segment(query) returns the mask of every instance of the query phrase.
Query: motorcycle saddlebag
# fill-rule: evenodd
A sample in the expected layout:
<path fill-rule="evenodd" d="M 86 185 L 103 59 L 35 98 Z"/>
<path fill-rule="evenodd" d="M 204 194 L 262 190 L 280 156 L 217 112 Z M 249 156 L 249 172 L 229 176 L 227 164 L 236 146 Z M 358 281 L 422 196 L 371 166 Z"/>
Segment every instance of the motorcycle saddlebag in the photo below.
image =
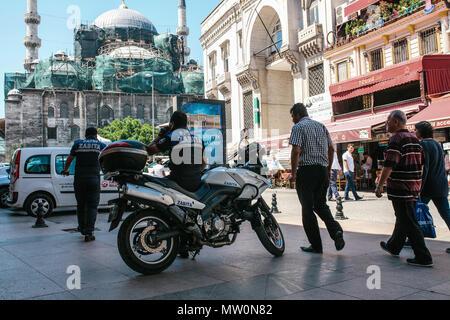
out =
<path fill-rule="evenodd" d="M 103 150 L 99 156 L 99 161 L 103 172 L 105 173 L 118 171 L 121 172 L 126 172 L 139 173 L 142 171 L 146 164 L 148 156 L 145 144 L 137 141 L 127 140 L 115 142 L 109 145 Z"/>

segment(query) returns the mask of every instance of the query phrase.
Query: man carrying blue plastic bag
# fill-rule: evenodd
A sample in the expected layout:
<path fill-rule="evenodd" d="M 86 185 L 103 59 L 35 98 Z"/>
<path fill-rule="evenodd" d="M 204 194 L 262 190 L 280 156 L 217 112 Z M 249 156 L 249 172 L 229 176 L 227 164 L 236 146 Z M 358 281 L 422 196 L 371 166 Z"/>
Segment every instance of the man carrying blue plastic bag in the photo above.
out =
<path fill-rule="evenodd" d="M 407 119 L 405 114 L 399 110 L 395 110 L 390 114 L 386 123 L 387 130 L 394 134 L 389 140 L 383 170 L 375 191 L 377 197 L 381 197 L 383 185 L 387 180 L 387 191 L 389 200 L 391 200 L 394 208 L 396 219 L 395 227 L 391 238 L 386 242 L 381 242 L 380 245 L 382 249 L 394 256 L 398 256 L 404 245 L 407 236 L 410 240 L 415 257 L 411 259 L 407 259 L 408 264 L 425 267 L 431 267 L 433 263 L 431 255 L 425 244 L 424 237 L 415 216 L 415 204 L 418 199 L 422 182 L 422 171 L 424 155 L 423 150 L 416 136 L 410 133 L 405 129 Z"/>

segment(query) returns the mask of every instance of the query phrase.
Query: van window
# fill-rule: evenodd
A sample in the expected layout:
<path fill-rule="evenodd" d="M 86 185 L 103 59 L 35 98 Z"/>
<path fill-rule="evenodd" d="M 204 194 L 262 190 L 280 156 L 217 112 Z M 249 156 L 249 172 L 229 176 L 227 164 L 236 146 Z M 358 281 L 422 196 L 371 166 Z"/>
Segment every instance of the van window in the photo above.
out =
<path fill-rule="evenodd" d="M 25 173 L 32 174 L 50 174 L 50 155 L 35 155 L 37 156 L 32 156 L 27 159 L 25 163 L 24 170 Z"/>
<path fill-rule="evenodd" d="M 57 155 L 55 158 L 55 169 L 57 174 L 60 175 L 63 171 L 65 167 L 67 159 L 69 155 L 65 154 L 67 155 Z M 70 167 L 69 169 L 69 173 L 70 175 L 74 175 L 75 173 L 75 169 L 76 157 L 72 162 Z"/>

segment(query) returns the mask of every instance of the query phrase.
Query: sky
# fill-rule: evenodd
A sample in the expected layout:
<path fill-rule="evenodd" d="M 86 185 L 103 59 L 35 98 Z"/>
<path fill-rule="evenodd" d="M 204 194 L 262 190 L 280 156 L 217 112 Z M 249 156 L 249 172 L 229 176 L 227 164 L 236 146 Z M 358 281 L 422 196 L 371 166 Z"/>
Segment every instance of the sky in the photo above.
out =
<path fill-rule="evenodd" d="M 63 50 L 71 56 L 73 53 L 73 29 L 68 27 L 73 20 L 73 8 L 79 8 L 82 24 L 92 23 L 100 15 L 109 10 L 118 8 L 122 0 L 38 0 L 38 12 L 41 17 L 41 23 L 38 28 L 39 37 L 43 40 L 39 52 L 39 59 L 46 59 L 59 50 Z M 26 34 L 26 25 L 24 21 L 24 15 L 27 9 L 27 0 L 3 1 L 0 11 L 0 35 L 3 42 L 0 53 L 0 118 L 4 118 L 4 73 L 13 72 L 24 72 L 23 63 L 27 51 L 22 41 Z M 178 0 L 124 0 L 129 9 L 137 10 L 149 19 L 153 23 L 160 34 L 169 32 L 175 34 L 178 22 L 177 15 Z M 187 23 L 190 30 L 188 45 L 191 49 L 191 54 L 190 58 L 198 61 L 200 65 L 204 65 L 201 45 L 199 40 L 201 33 L 201 22 L 222 0 L 186 0 L 187 10 Z"/>

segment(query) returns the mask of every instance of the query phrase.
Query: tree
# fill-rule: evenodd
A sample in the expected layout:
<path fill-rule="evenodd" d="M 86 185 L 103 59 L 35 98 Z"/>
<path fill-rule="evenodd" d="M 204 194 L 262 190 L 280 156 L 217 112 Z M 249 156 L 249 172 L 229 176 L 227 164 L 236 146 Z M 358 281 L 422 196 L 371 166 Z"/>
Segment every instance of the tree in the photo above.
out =
<path fill-rule="evenodd" d="M 98 132 L 101 137 L 108 139 L 112 141 L 125 140 L 136 140 L 148 145 L 154 139 L 152 135 L 152 127 L 147 124 L 142 124 L 140 120 L 128 117 L 123 120 L 115 119 L 109 126 L 99 129 Z M 159 130 L 155 129 L 155 138 L 158 134 Z"/>

